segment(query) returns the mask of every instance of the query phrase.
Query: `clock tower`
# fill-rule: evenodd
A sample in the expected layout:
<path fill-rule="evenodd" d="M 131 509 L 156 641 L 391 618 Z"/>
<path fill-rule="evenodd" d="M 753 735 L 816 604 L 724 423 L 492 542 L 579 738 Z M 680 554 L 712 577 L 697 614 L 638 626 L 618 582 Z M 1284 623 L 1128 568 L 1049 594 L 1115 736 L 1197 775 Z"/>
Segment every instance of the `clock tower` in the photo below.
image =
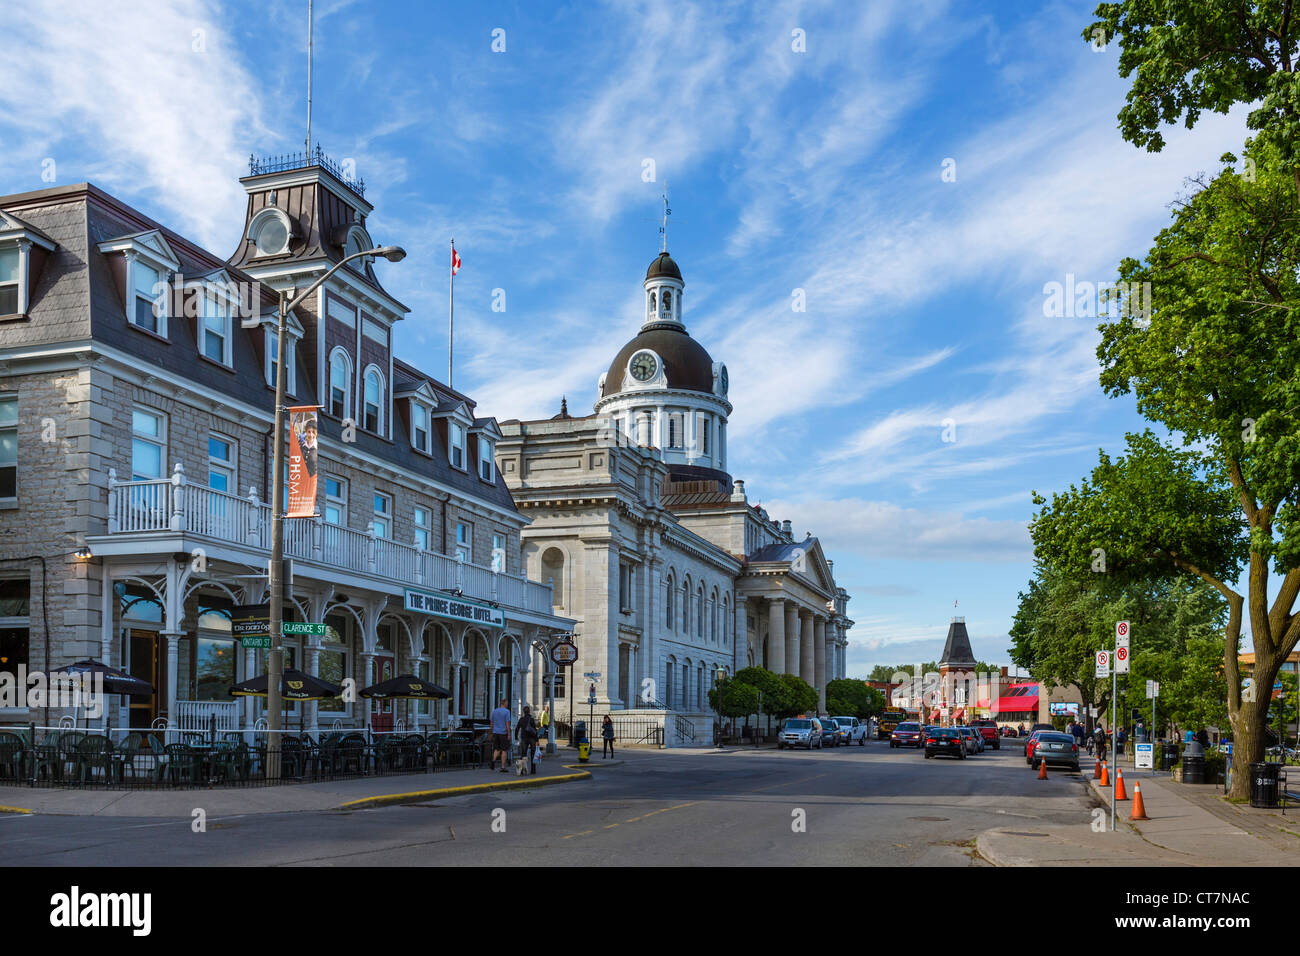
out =
<path fill-rule="evenodd" d="M 597 415 L 607 418 L 619 441 L 658 448 L 670 469 L 670 480 L 715 482 L 721 490 L 731 491 L 731 481 L 726 469 L 726 424 L 732 407 L 727 398 L 729 382 L 726 366 L 713 360 L 705 349 L 688 334 L 683 319 L 684 280 L 675 261 L 664 250 L 651 263 L 644 278 L 645 316 L 639 334 L 623 346 L 598 384 Z"/>

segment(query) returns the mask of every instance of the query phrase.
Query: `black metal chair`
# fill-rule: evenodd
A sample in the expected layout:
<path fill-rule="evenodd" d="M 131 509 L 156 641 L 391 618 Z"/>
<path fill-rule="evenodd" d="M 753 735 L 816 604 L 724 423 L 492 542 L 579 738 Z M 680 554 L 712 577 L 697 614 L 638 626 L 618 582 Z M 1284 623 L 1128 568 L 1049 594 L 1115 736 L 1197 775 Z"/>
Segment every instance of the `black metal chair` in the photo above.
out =
<path fill-rule="evenodd" d="M 21 782 L 24 778 L 25 760 L 27 749 L 22 738 L 14 734 L 8 733 L 0 733 L 0 779 L 10 779 L 16 782 Z"/>
<path fill-rule="evenodd" d="M 100 772 L 100 782 L 107 783 L 115 782 L 117 778 L 111 741 L 106 735 L 86 735 L 77 743 L 77 780 L 83 785 L 96 783 L 96 771 Z"/>

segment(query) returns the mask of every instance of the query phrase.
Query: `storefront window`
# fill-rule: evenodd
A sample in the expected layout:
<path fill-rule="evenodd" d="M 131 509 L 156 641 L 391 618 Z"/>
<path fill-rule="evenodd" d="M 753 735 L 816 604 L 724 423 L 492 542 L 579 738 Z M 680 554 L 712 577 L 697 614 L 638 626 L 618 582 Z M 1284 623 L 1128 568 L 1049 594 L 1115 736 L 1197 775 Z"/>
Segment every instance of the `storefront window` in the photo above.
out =
<path fill-rule="evenodd" d="M 197 638 L 195 666 L 195 699 L 205 701 L 232 700 L 229 689 L 236 681 L 236 646 L 233 639 L 203 636 Z"/>
<path fill-rule="evenodd" d="M 341 648 L 322 648 L 318 655 L 318 675 L 321 680 L 334 685 L 342 685 L 346 674 L 346 652 Z M 347 706 L 341 697 L 322 699 L 318 703 L 318 713 L 322 715 L 343 716 L 347 711 Z"/>

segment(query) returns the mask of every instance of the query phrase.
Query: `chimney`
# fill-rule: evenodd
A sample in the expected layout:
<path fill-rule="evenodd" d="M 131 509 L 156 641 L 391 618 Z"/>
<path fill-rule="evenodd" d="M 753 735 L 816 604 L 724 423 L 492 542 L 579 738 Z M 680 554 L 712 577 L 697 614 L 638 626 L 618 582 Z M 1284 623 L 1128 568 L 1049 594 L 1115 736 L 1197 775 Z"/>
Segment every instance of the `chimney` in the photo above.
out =
<path fill-rule="evenodd" d="M 736 479 L 733 483 L 733 492 L 731 498 L 732 501 L 745 502 L 746 500 L 744 481 L 740 479 Z"/>
<path fill-rule="evenodd" d="M 792 524 L 789 519 L 782 521 L 781 526 L 782 533 L 788 536 L 792 534 Z"/>

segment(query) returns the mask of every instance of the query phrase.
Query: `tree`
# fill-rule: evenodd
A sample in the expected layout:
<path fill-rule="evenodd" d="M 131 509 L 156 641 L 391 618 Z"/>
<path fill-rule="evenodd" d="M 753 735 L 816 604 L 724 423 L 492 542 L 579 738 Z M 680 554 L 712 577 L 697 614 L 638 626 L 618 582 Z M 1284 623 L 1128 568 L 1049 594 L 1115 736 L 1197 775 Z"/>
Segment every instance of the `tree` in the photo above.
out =
<path fill-rule="evenodd" d="M 820 697 L 814 688 L 797 675 L 789 674 L 782 674 L 778 676 L 785 686 L 786 692 L 782 710 L 773 712 L 774 716 L 785 718 L 807 713 L 816 714 Z"/>
<path fill-rule="evenodd" d="M 837 716 L 850 716 L 865 719 L 880 711 L 884 703 L 883 694 L 859 680 L 851 679 L 838 679 L 827 682 L 826 689 L 827 710 L 829 714 Z"/>
<path fill-rule="evenodd" d="M 708 691 L 709 705 L 715 711 L 719 711 L 724 718 L 741 718 L 757 712 L 759 699 L 758 688 L 751 684 L 732 678 L 719 682 L 718 686 Z"/>
<path fill-rule="evenodd" d="M 1235 104 L 1254 104 L 1247 123 L 1262 144 L 1277 150 L 1284 167 L 1300 189 L 1300 81 L 1295 72 L 1300 65 L 1297 47 L 1297 21 L 1291 0 L 1125 0 L 1098 4 L 1094 14 L 1097 19 L 1082 32 L 1084 40 L 1097 46 L 1118 38 L 1121 50 L 1118 65 L 1120 76 L 1134 78 L 1118 117 L 1122 138 L 1155 153 L 1165 145 L 1160 126 L 1181 120 L 1191 129 L 1205 110 L 1226 114 Z"/>

